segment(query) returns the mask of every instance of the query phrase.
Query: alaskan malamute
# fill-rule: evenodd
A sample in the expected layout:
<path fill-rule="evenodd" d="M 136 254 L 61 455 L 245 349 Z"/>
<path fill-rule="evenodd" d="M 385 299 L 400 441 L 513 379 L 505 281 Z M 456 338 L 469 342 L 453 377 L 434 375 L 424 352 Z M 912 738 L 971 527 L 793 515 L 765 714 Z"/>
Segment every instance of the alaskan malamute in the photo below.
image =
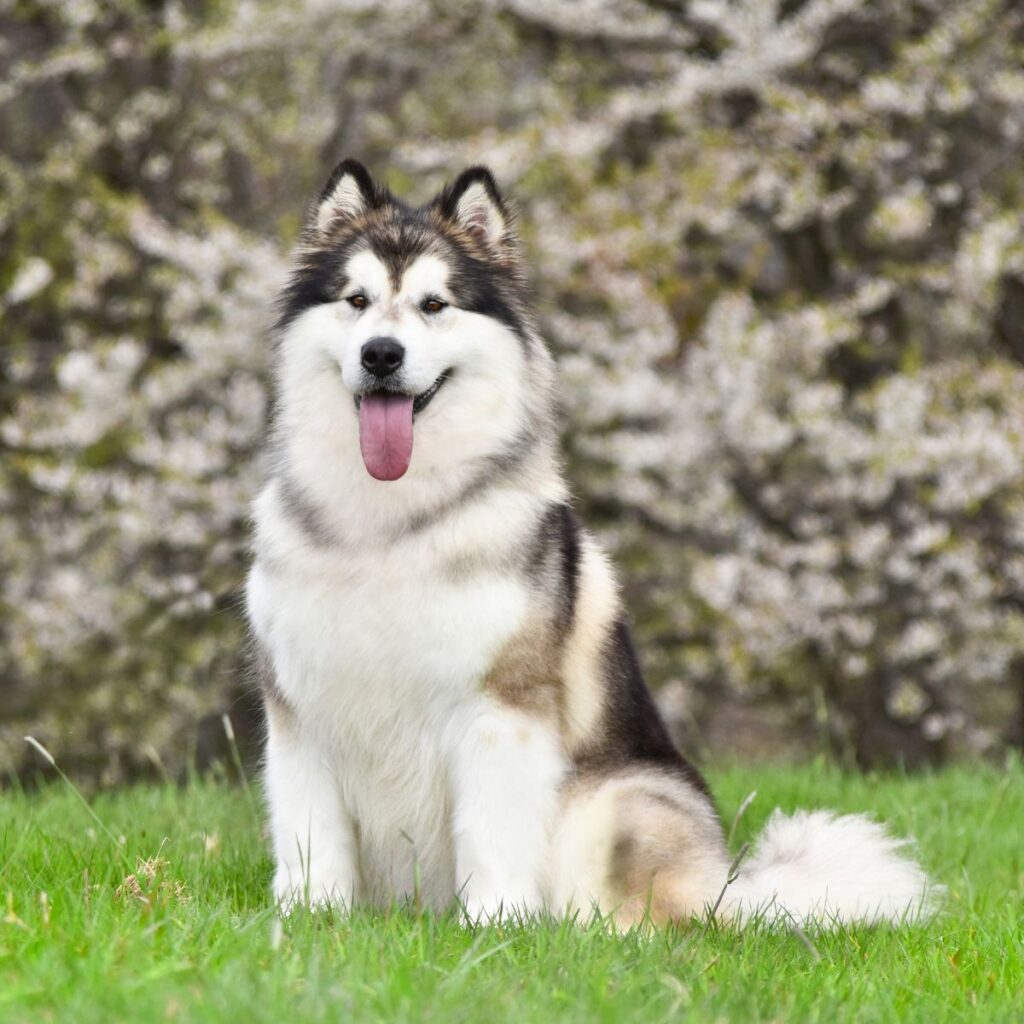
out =
<path fill-rule="evenodd" d="M 722 827 L 703 777 L 677 752 L 641 675 L 613 571 L 595 538 L 578 522 L 558 454 L 555 368 L 532 315 L 511 210 L 486 168 L 470 168 L 423 207 L 411 208 L 375 182 L 361 164 L 347 159 L 336 169 L 310 212 L 279 307 L 271 477 L 255 502 L 255 558 L 247 588 L 248 612 L 259 653 L 268 724 L 266 782 L 276 863 L 274 894 L 281 904 L 387 905 L 410 898 L 435 908 L 458 905 L 470 920 L 506 913 L 602 911 L 622 927 L 698 916 L 716 903 L 723 918 L 753 915 L 871 921 L 918 914 L 930 906 L 927 876 L 884 829 L 866 818 L 817 812 L 773 817 L 733 883 Z"/>

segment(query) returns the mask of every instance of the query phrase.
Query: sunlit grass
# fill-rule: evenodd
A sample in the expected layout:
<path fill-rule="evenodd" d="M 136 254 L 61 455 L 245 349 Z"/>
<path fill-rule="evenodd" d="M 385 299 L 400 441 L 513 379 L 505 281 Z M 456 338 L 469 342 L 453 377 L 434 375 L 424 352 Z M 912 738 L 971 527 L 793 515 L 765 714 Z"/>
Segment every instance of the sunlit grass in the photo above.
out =
<path fill-rule="evenodd" d="M 281 924 L 268 899 L 269 872 L 257 805 L 245 791 L 206 781 L 184 787 L 142 787 L 101 795 L 90 803 L 96 818 L 63 782 L 34 795 L 0 794 L 0 1021 L 140 1021 L 508 1021 L 857 1020 L 1019 1020 L 1024 1018 L 1024 768 L 1015 760 L 1002 769 L 962 767 L 927 777 L 847 776 L 821 763 L 802 768 L 738 768 L 711 772 L 711 781 L 727 823 L 751 789 L 759 791 L 737 826 L 734 847 L 752 838 L 774 805 L 869 810 L 919 839 L 922 860 L 949 891 L 945 912 L 929 926 L 797 933 L 681 926 L 651 938 L 614 935 L 597 923 L 583 926 L 552 922 L 466 929 L 453 917 L 360 911 L 350 918 L 301 914 Z"/>

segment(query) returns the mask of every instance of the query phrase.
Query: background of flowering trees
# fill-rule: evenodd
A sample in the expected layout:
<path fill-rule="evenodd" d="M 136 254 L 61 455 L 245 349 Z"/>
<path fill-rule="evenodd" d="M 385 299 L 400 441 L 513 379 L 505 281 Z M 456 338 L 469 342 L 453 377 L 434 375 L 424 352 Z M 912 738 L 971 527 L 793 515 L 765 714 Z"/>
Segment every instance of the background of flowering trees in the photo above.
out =
<path fill-rule="evenodd" d="M 422 200 L 465 162 L 487 161 L 519 198 L 547 336 L 561 355 L 571 471 L 585 514 L 618 551 L 650 674 L 688 744 L 760 752 L 829 746 L 864 763 L 976 753 L 1024 739 L 1024 9 L 1012 0 L 582 0 L 176 2 L 0 0 L 0 766 L 22 764 L 24 731 L 40 736 L 69 768 L 116 778 L 155 762 L 174 772 L 215 745 L 222 710 L 248 723 L 237 590 L 245 569 L 246 506 L 258 483 L 269 312 L 306 200 L 341 155 L 359 155 L 401 192 Z"/>

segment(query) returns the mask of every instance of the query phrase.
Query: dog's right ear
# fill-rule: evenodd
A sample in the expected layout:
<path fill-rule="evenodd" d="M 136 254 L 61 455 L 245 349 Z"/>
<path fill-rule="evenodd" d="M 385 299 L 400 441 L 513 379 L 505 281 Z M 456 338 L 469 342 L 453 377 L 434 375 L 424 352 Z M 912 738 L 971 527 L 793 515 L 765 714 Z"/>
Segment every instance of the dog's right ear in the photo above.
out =
<path fill-rule="evenodd" d="M 363 164 L 353 159 L 344 159 L 334 170 L 318 199 L 313 220 L 316 229 L 321 235 L 340 222 L 354 219 L 378 203 L 378 190 L 370 174 Z"/>
<path fill-rule="evenodd" d="M 488 167 L 474 166 L 464 171 L 434 199 L 434 204 L 445 217 L 453 221 L 482 246 L 497 254 L 513 246 L 511 234 L 512 224 L 511 212 L 500 194 L 493 176 Z"/>

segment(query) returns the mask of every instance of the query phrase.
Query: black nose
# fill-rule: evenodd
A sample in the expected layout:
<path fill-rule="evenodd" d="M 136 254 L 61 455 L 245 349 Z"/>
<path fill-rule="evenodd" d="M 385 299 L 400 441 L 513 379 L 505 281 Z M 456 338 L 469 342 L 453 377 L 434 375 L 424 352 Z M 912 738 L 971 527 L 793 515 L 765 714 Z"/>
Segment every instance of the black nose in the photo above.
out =
<path fill-rule="evenodd" d="M 379 378 L 383 378 L 396 371 L 401 367 L 404 357 L 404 348 L 396 339 L 388 337 L 376 337 L 367 342 L 361 350 L 361 363 L 365 370 Z"/>

